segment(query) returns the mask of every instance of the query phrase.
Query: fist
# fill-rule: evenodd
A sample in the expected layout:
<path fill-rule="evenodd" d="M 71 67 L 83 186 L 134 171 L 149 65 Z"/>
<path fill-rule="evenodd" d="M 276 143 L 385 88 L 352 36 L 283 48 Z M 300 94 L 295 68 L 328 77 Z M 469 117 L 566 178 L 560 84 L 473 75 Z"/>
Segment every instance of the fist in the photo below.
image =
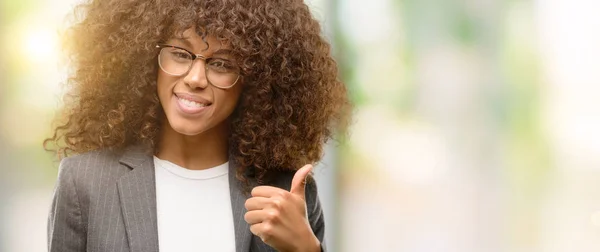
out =
<path fill-rule="evenodd" d="M 251 197 L 245 203 L 245 207 L 248 211 L 244 217 L 245 221 L 249 223 L 251 232 L 255 235 L 261 238 L 261 240 L 270 246 L 281 252 L 294 251 L 320 251 L 320 243 L 314 234 L 310 226 L 307 216 L 305 197 L 305 188 L 306 178 L 312 169 L 312 165 L 309 164 L 304 166 L 295 173 L 291 183 L 290 192 L 280 188 L 269 186 L 258 186 L 253 189 L 251 193 Z"/>

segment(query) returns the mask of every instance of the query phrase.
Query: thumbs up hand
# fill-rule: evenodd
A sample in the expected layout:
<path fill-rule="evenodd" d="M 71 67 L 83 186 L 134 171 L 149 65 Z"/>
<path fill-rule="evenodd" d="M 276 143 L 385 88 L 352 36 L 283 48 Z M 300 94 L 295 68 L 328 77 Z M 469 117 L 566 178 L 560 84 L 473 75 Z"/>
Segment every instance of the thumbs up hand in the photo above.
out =
<path fill-rule="evenodd" d="M 270 186 L 258 186 L 253 189 L 251 193 L 252 197 L 245 202 L 245 207 L 248 211 L 244 217 L 245 221 L 249 223 L 251 232 L 255 235 L 261 238 L 263 242 L 281 252 L 320 251 L 320 242 L 314 234 L 310 226 L 307 216 L 305 197 L 305 188 L 306 178 L 312 169 L 312 165 L 308 164 L 298 170 L 293 177 L 290 191 Z"/>

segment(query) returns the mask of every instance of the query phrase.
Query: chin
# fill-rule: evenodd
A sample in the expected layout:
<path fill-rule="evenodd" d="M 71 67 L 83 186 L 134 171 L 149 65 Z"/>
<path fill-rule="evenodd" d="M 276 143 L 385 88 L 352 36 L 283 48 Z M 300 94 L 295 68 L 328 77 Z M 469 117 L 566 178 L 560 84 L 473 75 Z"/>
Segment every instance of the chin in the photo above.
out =
<path fill-rule="evenodd" d="M 206 127 L 199 127 L 201 123 L 187 122 L 181 122 L 183 120 L 179 120 L 175 119 L 180 122 L 174 123 L 172 123 L 169 120 L 170 126 L 173 130 L 174 131 L 180 134 L 188 136 L 193 136 L 198 135 L 206 131 Z"/>
<path fill-rule="evenodd" d="M 182 130 L 173 129 L 178 133 L 187 136 L 195 136 L 200 134 L 204 132 L 205 131 L 193 129 L 180 129 Z"/>

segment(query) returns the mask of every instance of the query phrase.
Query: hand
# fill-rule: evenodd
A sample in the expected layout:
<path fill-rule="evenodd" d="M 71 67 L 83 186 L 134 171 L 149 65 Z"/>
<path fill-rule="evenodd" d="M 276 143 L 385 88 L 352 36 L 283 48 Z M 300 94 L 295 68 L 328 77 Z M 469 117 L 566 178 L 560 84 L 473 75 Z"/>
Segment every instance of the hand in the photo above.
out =
<path fill-rule="evenodd" d="M 253 189 L 251 193 L 252 197 L 245 202 L 245 206 L 248 211 L 243 218 L 251 225 L 250 229 L 253 234 L 261 238 L 263 242 L 281 252 L 312 251 L 320 251 L 320 242 L 313 233 L 307 218 L 307 214 L 305 198 L 305 188 L 306 178 L 312 169 L 312 165 L 308 164 L 297 171 L 294 176 L 291 183 L 291 189 L 289 192 L 280 188 L 269 186 L 258 186 Z"/>

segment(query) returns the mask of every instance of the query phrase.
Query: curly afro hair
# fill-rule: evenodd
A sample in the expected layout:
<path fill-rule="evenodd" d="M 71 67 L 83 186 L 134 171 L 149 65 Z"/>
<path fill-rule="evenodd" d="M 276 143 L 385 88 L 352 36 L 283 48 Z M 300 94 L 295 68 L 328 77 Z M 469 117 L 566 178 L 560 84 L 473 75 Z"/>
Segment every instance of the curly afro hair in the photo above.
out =
<path fill-rule="evenodd" d="M 93 0 L 77 7 L 74 16 L 80 18 L 66 31 L 64 48 L 72 67 L 67 83 L 69 92 L 64 96 L 64 107 L 60 110 L 52 136 L 44 141 L 45 148 L 62 156 L 102 149 L 119 150 L 131 145 L 146 145 L 151 150 L 156 146 L 157 138 L 164 115 L 157 96 L 156 83 L 158 69 L 156 44 L 166 40 L 194 26 L 201 36 L 211 35 L 231 45 L 244 74 L 244 87 L 238 106 L 231 119 L 230 153 L 239 165 L 238 178 L 244 180 L 251 176 L 259 182 L 269 178 L 274 171 L 294 171 L 304 164 L 318 161 L 322 157 L 324 143 L 333 136 L 334 131 L 346 132 L 351 107 L 344 84 L 339 80 L 337 65 L 331 55 L 330 44 L 322 37 L 320 25 L 312 16 L 308 7 L 300 0 Z"/>

